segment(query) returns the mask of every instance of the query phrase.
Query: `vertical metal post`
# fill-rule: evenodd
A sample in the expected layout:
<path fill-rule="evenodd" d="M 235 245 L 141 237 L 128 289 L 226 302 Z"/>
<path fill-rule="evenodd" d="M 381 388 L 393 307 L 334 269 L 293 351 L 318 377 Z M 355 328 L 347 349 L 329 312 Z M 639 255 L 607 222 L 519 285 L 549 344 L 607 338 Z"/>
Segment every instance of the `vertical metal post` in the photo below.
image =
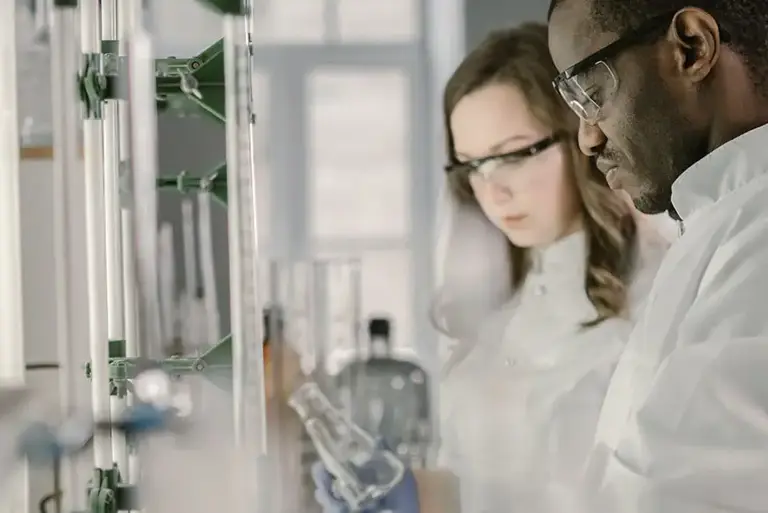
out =
<path fill-rule="evenodd" d="M 438 176 L 437 187 L 428 191 L 430 196 L 436 198 L 433 216 L 438 220 L 434 225 L 434 235 L 430 242 L 436 250 L 432 252 L 433 258 L 433 283 L 441 281 L 444 254 L 441 250 L 442 239 L 448 235 L 438 232 L 449 225 L 443 221 L 450 211 L 448 193 L 440 172 L 440 165 L 445 161 L 445 138 L 440 100 L 444 85 L 465 54 L 466 49 L 465 16 L 467 0 L 423 0 L 422 5 L 422 29 L 425 34 L 425 48 L 429 64 L 427 79 L 429 83 L 428 96 L 435 99 L 429 103 L 430 137 L 430 163 L 429 167 Z M 436 440 L 440 438 L 439 425 L 440 386 L 432 386 L 430 394 L 434 430 L 433 435 Z M 439 355 L 436 348 L 447 343 L 444 336 L 438 335 L 439 344 L 425 355 L 428 371 L 437 378 L 439 374 Z M 433 463 L 436 458 L 435 450 L 429 456 L 428 464 Z"/>
<path fill-rule="evenodd" d="M 20 175 L 17 97 L 16 34 L 16 2 L 0 2 L 0 61 L 2 65 L 0 72 L 0 160 L 0 255 L 0 382 L 22 384 L 25 379 L 25 366 L 23 312 L 20 199 Z M 0 513 L 10 513 L 28 510 L 27 498 L 28 480 L 25 464 L 14 477 L 14 482 L 3 482 L 3 491 L 0 495 Z"/>
<path fill-rule="evenodd" d="M 119 126 L 118 100 L 107 100 L 103 106 L 104 195 L 105 220 L 106 266 L 107 335 L 109 341 L 125 339 L 124 318 L 124 299 L 122 267 L 122 241 L 121 234 L 122 228 L 119 195 Z M 118 13 L 117 0 L 101 0 L 101 38 L 106 41 L 116 41 L 118 37 Z M 113 459 L 122 475 L 128 474 L 128 459 L 127 442 L 123 433 L 114 429 L 111 433 Z M 110 413 L 115 418 L 121 417 L 126 407 L 126 397 L 110 396 Z M 115 47 L 110 49 L 112 59 L 117 59 Z M 117 66 L 116 60 L 109 65 Z"/>
<path fill-rule="evenodd" d="M 263 360 L 261 346 L 261 308 L 258 297 L 256 263 L 255 259 L 258 249 L 257 228 L 254 191 L 255 174 L 253 170 L 250 110 L 250 58 L 246 36 L 247 19 L 244 12 L 224 13 L 224 36 L 227 152 L 229 216 L 230 279 L 233 345 L 233 379 L 235 438 L 242 445 L 259 437 L 258 450 L 262 453 L 266 451 L 266 430 L 264 414 Z M 263 414 L 257 419 L 259 408 Z M 260 388 L 257 381 L 262 380 Z"/>
<path fill-rule="evenodd" d="M 206 345 L 204 337 L 201 333 L 202 324 L 200 319 L 199 308 L 197 270 L 197 249 L 195 233 L 194 202 L 186 197 L 182 202 L 182 231 L 185 285 L 182 305 L 184 306 L 180 329 L 185 351 L 188 347 L 199 351 L 203 346 L 214 344 L 216 340 L 210 340 Z"/>
<path fill-rule="evenodd" d="M 203 300 L 206 313 L 206 344 L 211 345 L 216 343 L 220 338 L 220 318 L 218 306 L 218 296 L 216 284 L 214 254 L 212 238 L 211 207 L 212 193 L 203 191 L 198 194 L 198 222 L 200 238 L 199 239 L 204 296 Z"/>
<path fill-rule="evenodd" d="M 239 491 L 249 493 L 238 501 L 238 507 L 245 511 L 256 509 L 261 510 L 269 503 L 272 492 L 267 486 L 269 479 L 267 453 L 266 403 L 264 380 L 262 302 L 258 268 L 258 214 L 256 188 L 256 176 L 253 158 L 253 132 L 251 50 L 249 42 L 249 10 L 244 1 L 222 3 L 224 38 L 227 165 L 230 265 L 230 304 L 231 309 L 235 443 L 248 459 L 243 477 L 256 483 Z"/>
<path fill-rule="evenodd" d="M 120 198 L 122 268 L 124 323 L 124 333 L 126 356 L 130 358 L 139 356 L 138 345 L 137 303 L 135 265 L 135 245 L 133 239 L 134 230 L 132 214 L 129 207 L 128 198 L 123 196 L 123 191 Z M 124 165 L 128 162 L 130 151 L 129 113 L 126 101 L 118 99 L 118 134 L 119 174 L 123 171 Z M 126 55 L 127 48 L 126 41 L 133 19 L 130 2 L 122 1 L 118 2 L 117 25 L 118 55 L 122 56 Z M 128 447 L 128 455 L 127 468 L 121 470 L 122 478 L 129 484 L 136 484 L 138 480 L 138 457 L 136 453 L 136 447 Z M 127 406 L 131 404 L 133 398 L 129 395 L 126 400 Z M 121 69 L 121 78 L 125 71 Z"/>
<path fill-rule="evenodd" d="M 77 363 L 74 358 L 71 319 L 72 315 L 69 277 L 71 252 L 70 241 L 71 226 L 69 180 L 79 172 L 79 115 L 78 74 L 79 70 L 77 38 L 77 0 L 56 0 L 50 29 L 51 43 L 51 66 L 52 92 L 53 148 L 54 263 L 56 307 L 56 326 L 59 369 L 58 374 L 60 406 L 63 417 L 71 415 L 75 405 L 75 384 Z M 75 487 L 75 466 L 72 458 L 64 457 L 61 462 L 60 486 L 64 493 L 60 499 L 61 511 L 72 511 L 75 505 L 73 499 Z"/>
<path fill-rule="evenodd" d="M 128 104 L 130 140 L 130 168 L 133 224 L 136 261 L 136 281 L 138 293 L 138 339 L 139 351 L 144 357 L 160 357 L 162 342 L 162 322 L 160 308 L 159 287 L 158 236 L 157 227 L 158 217 L 157 176 L 157 115 L 155 97 L 156 89 L 154 59 L 151 35 L 143 24 L 144 7 L 141 0 L 126 1 L 131 7 L 125 11 L 128 17 L 130 30 L 128 41 Z"/>
<path fill-rule="evenodd" d="M 106 322 L 106 276 L 104 187 L 103 170 L 104 166 L 102 120 L 96 111 L 86 110 L 83 126 L 83 155 L 85 176 L 86 210 L 87 276 L 90 357 L 92 377 L 91 382 L 91 395 L 94 418 L 107 420 L 110 415 L 110 397 L 108 369 L 108 332 Z M 81 51 L 90 64 L 100 69 L 101 37 L 100 0 L 82 0 L 80 4 L 81 39 Z M 110 434 L 97 432 L 93 440 L 94 463 L 96 468 L 106 470 L 113 468 Z"/>
<path fill-rule="evenodd" d="M 176 280 L 173 224 L 164 221 L 160 227 L 158 235 L 158 252 L 160 301 L 163 324 L 162 346 L 169 347 L 175 337 L 176 299 L 176 291 L 177 287 Z"/>

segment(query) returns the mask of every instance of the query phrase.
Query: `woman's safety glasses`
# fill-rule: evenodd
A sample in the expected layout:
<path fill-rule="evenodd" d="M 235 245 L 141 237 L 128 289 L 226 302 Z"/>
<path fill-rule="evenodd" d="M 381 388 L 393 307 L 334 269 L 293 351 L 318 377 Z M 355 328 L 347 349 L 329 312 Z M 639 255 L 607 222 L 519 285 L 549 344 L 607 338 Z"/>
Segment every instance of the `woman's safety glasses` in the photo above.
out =
<path fill-rule="evenodd" d="M 562 139 L 562 134 L 554 134 L 530 145 L 513 151 L 501 154 L 488 156 L 463 162 L 455 161 L 445 166 L 445 170 L 451 180 L 462 181 L 468 181 L 470 176 L 477 174 L 488 180 L 494 173 L 518 170 L 526 160 L 544 151 Z"/>
<path fill-rule="evenodd" d="M 553 85 L 569 107 L 586 123 L 594 124 L 599 121 L 602 108 L 618 89 L 618 79 L 613 67 L 609 62 L 621 53 L 633 46 L 649 42 L 663 34 L 679 10 L 675 10 L 651 18 L 634 29 L 628 31 L 613 42 L 563 71 L 553 80 Z M 721 28 L 720 35 L 722 43 L 727 43 L 730 37 Z"/>

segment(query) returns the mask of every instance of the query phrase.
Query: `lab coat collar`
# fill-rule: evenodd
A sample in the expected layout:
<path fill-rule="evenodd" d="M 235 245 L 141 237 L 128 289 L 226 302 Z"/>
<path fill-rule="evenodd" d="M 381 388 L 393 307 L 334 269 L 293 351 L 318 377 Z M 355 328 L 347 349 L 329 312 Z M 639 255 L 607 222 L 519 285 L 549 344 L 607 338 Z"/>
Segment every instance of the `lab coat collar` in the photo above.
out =
<path fill-rule="evenodd" d="M 687 169 L 672 185 L 672 203 L 679 216 L 684 221 L 703 208 L 715 203 L 727 194 L 740 188 L 757 178 L 768 174 L 768 153 L 764 150 L 768 141 L 768 125 L 763 125 L 744 134 L 720 146 Z"/>
<path fill-rule="evenodd" d="M 586 232 L 581 230 L 562 238 L 544 248 L 532 250 L 532 273 L 553 277 L 578 277 L 583 279 L 586 262 L 587 244 Z"/>

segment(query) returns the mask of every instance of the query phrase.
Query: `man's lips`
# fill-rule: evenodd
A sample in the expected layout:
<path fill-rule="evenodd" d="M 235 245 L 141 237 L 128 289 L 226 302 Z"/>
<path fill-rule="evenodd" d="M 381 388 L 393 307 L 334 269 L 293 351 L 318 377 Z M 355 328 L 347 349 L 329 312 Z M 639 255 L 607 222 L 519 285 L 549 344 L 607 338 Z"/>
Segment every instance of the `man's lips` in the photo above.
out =
<path fill-rule="evenodd" d="M 607 160 L 598 160 L 596 164 L 597 168 L 601 171 L 602 174 L 607 175 L 609 171 L 613 169 L 619 167 L 614 162 Z"/>
<path fill-rule="evenodd" d="M 619 172 L 618 174 L 619 168 L 615 163 L 607 161 L 597 161 L 597 167 L 605 177 L 606 181 L 611 189 L 620 189 Z"/>

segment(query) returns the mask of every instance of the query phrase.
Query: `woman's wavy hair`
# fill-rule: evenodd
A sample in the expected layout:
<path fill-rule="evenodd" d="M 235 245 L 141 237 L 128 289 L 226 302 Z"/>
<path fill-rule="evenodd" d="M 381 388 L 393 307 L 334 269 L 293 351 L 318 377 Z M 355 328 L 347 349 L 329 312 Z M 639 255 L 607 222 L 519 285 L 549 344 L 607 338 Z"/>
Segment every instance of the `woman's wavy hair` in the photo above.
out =
<path fill-rule="evenodd" d="M 554 133 L 569 133 L 574 135 L 563 142 L 577 189 L 588 239 L 588 251 L 585 279 L 585 290 L 589 299 L 596 309 L 598 316 L 584 325 L 591 326 L 625 312 L 628 294 L 628 283 L 634 261 L 636 232 L 637 228 L 629 205 L 608 187 L 604 177 L 596 167 L 593 159 L 587 157 L 579 150 L 577 140 L 578 118 L 562 100 L 551 84 L 557 72 L 548 50 L 547 26 L 537 23 L 527 23 L 515 28 L 494 31 L 466 57 L 450 78 L 444 90 L 443 108 L 448 157 L 451 162 L 456 162 L 455 148 L 450 126 L 450 117 L 458 102 L 465 96 L 489 84 L 507 84 L 517 87 L 523 94 L 534 117 Z M 509 252 L 513 290 L 517 288 L 524 280 L 531 266 L 529 250 L 509 244 Z M 478 205 L 473 192 L 466 180 L 461 182 L 449 179 L 450 190 L 459 203 Z"/>

